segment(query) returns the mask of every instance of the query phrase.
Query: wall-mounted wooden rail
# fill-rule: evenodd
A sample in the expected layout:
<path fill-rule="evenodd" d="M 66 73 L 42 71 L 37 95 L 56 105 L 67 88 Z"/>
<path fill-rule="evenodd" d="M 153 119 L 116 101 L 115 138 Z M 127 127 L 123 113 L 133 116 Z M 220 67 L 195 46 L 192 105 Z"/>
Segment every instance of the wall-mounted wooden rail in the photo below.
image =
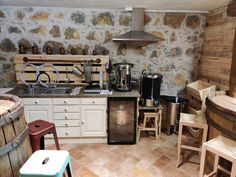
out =
<path fill-rule="evenodd" d="M 20 54 L 15 56 L 15 58 L 14 63 L 15 61 L 16 79 L 18 84 L 22 84 L 22 82 L 20 76 L 20 71 L 22 67 L 22 65 L 26 63 L 27 62 L 34 64 L 35 66 L 39 66 L 45 63 L 49 63 L 53 65 L 59 72 L 60 77 L 59 84 L 63 84 L 67 83 L 65 78 L 69 77 L 70 79 L 69 84 L 84 85 L 86 84 L 85 78 L 83 74 L 82 77 L 79 77 L 72 72 L 73 67 L 77 67 L 82 71 L 84 71 L 83 65 L 88 62 L 92 62 L 92 83 L 99 83 L 99 72 L 102 71 L 103 73 L 103 83 L 105 86 L 108 82 L 108 76 L 106 70 L 106 66 L 109 62 L 109 56 L 99 55 L 34 55 Z M 24 71 L 24 77 L 26 82 L 27 80 L 27 83 L 35 83 L 36 76 L 34 68 L 30 67 L 26 67 Z M 56 79 L 56 75 L 54 69 L 50 67 L 44 67 L 43 70 L 49 74 L 52 80 Z"/>

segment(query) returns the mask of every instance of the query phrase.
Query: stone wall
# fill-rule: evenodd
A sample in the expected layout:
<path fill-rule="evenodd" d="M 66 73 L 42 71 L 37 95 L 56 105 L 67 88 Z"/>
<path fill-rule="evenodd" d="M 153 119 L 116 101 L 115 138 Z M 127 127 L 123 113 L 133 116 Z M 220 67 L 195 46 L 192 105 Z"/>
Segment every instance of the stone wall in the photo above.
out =
<path fill-rule="evenodd" d="M 232 57 L 233 46 L 235 34 L 236 17 L 229 17 L 226 12 L 228 6 L 224 6 L 213 10 L 207 15 L 205 33 L 204 38 L 203 49 L 203 53 L 202 57 L 200 61 L 199 74 L 199 79 L 205 79 L 217 85 L 220 89 L 227 90 L 229 89 L 229 82 L 231 65 Z"/>
<path fill-rule="evenodd" d="M 77 54 L 81 53 L 82 49 L 90 53 L 94 51 L 98 54 L 102 54 L 109 55 L 112 63 L 120 62 L 125 60 L 135 65 L 132 71 L 132 77 L 139 78 L 142 70 L 145 69 L 152 72 L 157 72 L 163 74 L 162 94 L 169 94 L 174 95 L 179 91 L 184 88 L 186 81 L 196 80 L 197 74 L 198 63 L 201 56 L 201 49 L 204 33 L 205 19 L 205 15 L 201 14 L 181 13 L 145 13 L 145 30 L 157 36 L 164 38 L 164 41 L 153 43 L 118 43 L 112 42 L 112 36 L 121 34 L 129 30 L 131 19 L 131 13 L 117 10 L 78 9 L 76 8 L 53 8 L 31 7 L 0 7 L 0 81 L 0 87 L 11 86 L 15 84 L 15 75 L 13 61 L 14 56 L 18 51 L 18 45 L 21 44 L 28 48 L 27 53 L 31 53 L 31 46 L 35 44 L 39 47 L 40 52 L 44 54 L 46 46 L 51 45 L 55 48 L 54 52 L 57 53 L 60 46 L 64 46 L 69 55 L 72 48 L 76 48 Z"/>

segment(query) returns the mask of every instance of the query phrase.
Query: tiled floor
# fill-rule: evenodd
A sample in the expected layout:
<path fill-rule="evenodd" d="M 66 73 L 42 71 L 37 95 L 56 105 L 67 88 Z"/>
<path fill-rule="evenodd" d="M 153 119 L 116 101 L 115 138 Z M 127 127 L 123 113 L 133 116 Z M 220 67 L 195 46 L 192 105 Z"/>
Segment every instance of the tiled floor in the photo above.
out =
<path fill-rule="evenodd" d="M 166 136 L 165 134 L 162 134 L 161 138 L 156 141 L 154 138 L 148 137 L 144 135 L 137 144 L 133 145 L 118 145 L 96 144 L 88 144 L 66 145 L 61 145 L 61 148 L 69 151 L 71 156 L 74 177 L 197 177 L 199 169 L 199 158 L 196 154 L 191 157 L 191 162 L 184 163 L 183 165 L 176 169 L 176 155 L 177 135 Z M 53 149 L 53 146 L 50 146 L 46 149 Z"/>

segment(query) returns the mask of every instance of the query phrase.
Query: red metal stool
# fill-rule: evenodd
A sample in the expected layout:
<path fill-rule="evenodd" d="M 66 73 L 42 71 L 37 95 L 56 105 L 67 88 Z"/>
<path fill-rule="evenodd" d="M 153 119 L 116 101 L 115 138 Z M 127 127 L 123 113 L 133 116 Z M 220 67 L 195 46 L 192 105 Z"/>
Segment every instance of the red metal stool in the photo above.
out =
<path fill-rule="evenodd" d="M 33 152 L 38 151 L 36 150 L 44 149 L 44 137 L 46 134 L 50 134 L 53 133 L 55 143 L 57 150 L 61 150 L 60 149 L 59 145 L 56 131 L 55 126 L 55 125 L 56 124 L 52 123 L 42 120 L 36 120 L 32 122 L 31 121 L 28 125 L 29 129 L 29 134 L 32 148 Z"/>

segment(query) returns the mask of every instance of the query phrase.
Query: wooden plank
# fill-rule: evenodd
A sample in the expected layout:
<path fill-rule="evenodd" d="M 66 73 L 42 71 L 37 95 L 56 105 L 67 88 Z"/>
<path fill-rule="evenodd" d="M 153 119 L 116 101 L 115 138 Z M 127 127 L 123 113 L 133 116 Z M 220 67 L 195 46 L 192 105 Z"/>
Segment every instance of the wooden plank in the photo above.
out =
<path fill-rule="evenodd" d="M 29 136 L 27 135 L 23 142 L 17 147 L 17 151 L 19 158 L 20 164 L 22 167 L 24 163 L 25 163 L 32 153 L 32 152 Z M 13 124 L 15 131 L 16 134 L 20 134 L 25 128 L 27 126 L 24 115 L 23 113 L 19 118 L 14 120 Z"/>
<path fill-rule="evenodd" d="M 11 177 L 13 176 L 11 168 L 11 164 L 10 163 L 8 154 L 6 154 L 1 156 L 0 157 L 0 177 Z M 0 147 L 4 146 L 6 144 L 2 127 L 0 127 Z"/>
<path fill-rule="evenodd" d="M 9 156 L 11 165 L 11 169 L 13 173 L 13 177 L 17 177 L 19 176 L 19 172 L 20 166 L 21 168 L 20 162 L 17 151 L 15 150 L 17 149 L 13 149 L 13 150 L 9 152 Z M 15 139 L 17 135 L 15 134 L 13 124 L 11 123 L 9 123 L 3 126 L 3 128 L 4 136 L 5 134 L 6 143 L 8 143 L 14 140 Z"/>
<path fill-rule="evenodd" d="M 235 2 L 231 2 L 233 3 L 228 4 L 227 9 L 227 15 L 231 17 L 236 17 L 236 3 Z"/>
<path fill-rule="evenodd" d="M 236 81 L 235 83 L 236 79 L 236 31 L 235 29 L 234 45 L 233 50 L 233 54 L 231 68 L 230 76 L 229 87 L 229 95 L 236 98 Z"/>
<path fill-rule="evenodd" d="M 16 55 L 15 58 L 15 66 L 17 83 L 19 84 L 21 83 L 20 72 L 23 62 L 24 64 L 23 58 L 26 57 L 33 60 L 38 60 L 33 64 L 38 64 L 37 68 L 38 67 L 42 64 L 49 62 L 53 64 L 55 68 L 59 71 L 60 77 L 60 81 L 64 82 L 67 73 L 69 78 L 72 83 L 81 84 L 83 84 L 85 77 L 81 78 L 72 73 L 72 69 L 76 66 L 81 69 L 82 72 L 83 70 L 83 64 L 85 63 L 76 63 L 76 61 L 87 60 L 85 61 L 94 60 L 100 57 L 101 61 L 98 65 L 97 63 L 92 64 L 92 72 L 98 72 L 96 73 L 92 73 L 92 81 L 99 81 L 99 72 L 102 71 L 103 73 L 103 83 L 105 86 L 108 82 L 107 79 L 108 79 L 106 71 L 106 64 L 109 63 L 109 56 L 99 55 L 92 56 L 84 55 Z M 24 73 L 24 77 L 26 81 L 30 81 L 29 80 L 33 81 L 37 78 L 35 73 L 31 73 L 30 71 L 34 71 L 34 68 L 28 67 L 26 67 L 24 71 L 27 71 Z M 52 72 L 54 69 L 50 67 L 44 67 L 43 70 L 50 74 L 51 79 L 55 80 L 56 76 Z M 61 65 L 56 65 L 59 64 Z M 68 65 L 70 66 L 65 66 Z"/>

